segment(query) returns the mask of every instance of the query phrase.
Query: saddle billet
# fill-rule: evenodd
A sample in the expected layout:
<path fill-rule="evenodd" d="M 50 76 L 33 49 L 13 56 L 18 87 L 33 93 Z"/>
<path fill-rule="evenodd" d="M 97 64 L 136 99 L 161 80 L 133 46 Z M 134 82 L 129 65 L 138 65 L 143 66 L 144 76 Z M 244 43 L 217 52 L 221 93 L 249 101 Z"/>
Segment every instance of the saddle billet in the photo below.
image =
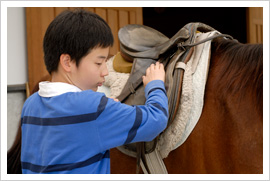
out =
<path fill-rule="evenodd" d="M 164 35 L 149 27 L 142 25 L 128 25 L 120 29 L 118 34 L 120 42 L 120 50 L 124 57 L 129 59 L 129 61 L 133 61 L 133 66 L 128 80 L 120 95 L 118 97 L 119 101 L 123 102 L 130 105 L 144 105 L 145 101 L 144 93 L 144 89 L 142 81 L 142 76 L 145 75 L 146 69 L 153 63 L 158 61 L 164 64 L 166 74 L 165 77 L 165 87 L 167 92 L 169 111 L 168 126 L 173 121 L 179 106 L 184 69 L 184 65 L 188 62 L 193 52 L 194 46 L 221 36 L 233 39 L 231 36 L 222 34 L 208 38 L 195 44 L 194 45 L 196 32 L 199 31 L 203 33 L 216 30 L 211 27 L 202 23 L 189 23 L 182 28 L 170 39 L 166 38 Z M 127 147 L 134 147 L 132 149 L 137 151 L 137 174 L 140 161 L 141 159 L 145 166 L 148 173 L 149 173 L 145 159 L 144 154 L 152 152 L 155 149 L 158 137 L 151 142 L 137 143 L 135 148 L 135 144 L 131 144 Z"/>

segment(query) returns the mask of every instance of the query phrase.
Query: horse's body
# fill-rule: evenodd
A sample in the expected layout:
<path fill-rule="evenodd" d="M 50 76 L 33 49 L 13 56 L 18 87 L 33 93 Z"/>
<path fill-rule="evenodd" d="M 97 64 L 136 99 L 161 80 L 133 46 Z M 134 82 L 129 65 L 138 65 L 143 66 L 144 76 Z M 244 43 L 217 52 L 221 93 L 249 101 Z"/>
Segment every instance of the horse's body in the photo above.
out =
<path fill-rule="evenodd" d="M 181 146 L 170 153 L 168 157 L 163 159 L 169 174 L 184 173 L 182 174 L 221 173 L 263 173 L 263 167 L 263 95 L 262 91 L 263 85 L 263 50 L 262 45 L 246 45 L 227 40 L 219 40 L 212 44 L 212 52 L 209 73 L 206 87 L 203 112 L 197 124 L 188 139 Z M 116 149 L 111 149 L 111 173 L 136 173 L 136 159 L 125 155 Z"/>
<path fill-rule="evenodd" d="M 193 173 L 263 173 L 263 107 L 262 100 L 263 94 L 262 90 L 263 84 L 263 51 L 262 45 L 246 45 L 227 40 L 221 40 L 212 42 L 212 50 L 211 60 L 208 78 L 206 86 L 204 108 L 199 121 L 186 141 L 178 148 L 170 153 L 168 157 L 164 159 L 168 172 L 172 174 L 177 173 Z M 111 149 L 111 173 L 136 173 L 136 159 L 125 155 L 116 149 Z M 12 147 L 8 153 L 8 173 L 21 173 L 20 164 L 20 145 L 21 133 L 19 128 L 16 139 Z"/>

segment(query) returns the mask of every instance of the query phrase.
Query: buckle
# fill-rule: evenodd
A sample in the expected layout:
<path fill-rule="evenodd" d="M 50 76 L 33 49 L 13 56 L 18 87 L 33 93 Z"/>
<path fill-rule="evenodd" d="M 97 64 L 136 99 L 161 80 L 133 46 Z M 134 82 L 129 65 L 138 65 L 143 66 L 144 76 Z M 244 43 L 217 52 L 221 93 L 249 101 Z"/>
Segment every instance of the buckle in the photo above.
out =
<path fill-rule="evenodd" d="M 177 47 L 183 49 L 181 50 L 186 51 L 186 48 L 184 46 L 184 42 L 179 42 L 181 43 L 177 43 Z"/>

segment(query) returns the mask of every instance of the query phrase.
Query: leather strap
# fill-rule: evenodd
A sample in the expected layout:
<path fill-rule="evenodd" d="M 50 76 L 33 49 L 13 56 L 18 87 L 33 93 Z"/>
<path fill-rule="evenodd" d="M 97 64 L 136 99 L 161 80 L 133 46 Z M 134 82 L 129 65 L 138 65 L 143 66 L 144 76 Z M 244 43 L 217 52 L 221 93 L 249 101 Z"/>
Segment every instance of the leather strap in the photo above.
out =
<path fill-rule="evenodd" d="M 237 40 L 232 37 L 232 36 L 225 34 L 219 34 L 212 36 L 205 39 L 199 42 L 192 44 L 184 44 L 181 42 L 182 43 L 178 43 L 178 47 L 184 47 L 182 48 L 187 47 L 191 47 L 196 46 L 198 45 L 214 39 L 220 37 L 222 37 L 229 38 L 229 39 L 237 41 Z"/>
<path fill-rule="evenodd" d="M 168 174 L 166 167 L 157 149 L 154 150 L 154 151 L 150 153 L 145 155 L 146 159 L 146 162 L 148 166 L 149 170 L 149 173 L 145 167 L 145 165 L 141 162 L 141 166 L 144 173 L 145 174 Z"/>
<path fill-rule="evenodd" d="M 136 144 L 137 152 L 137 160 L 136 173 L 139 174 L 140 170 L 140 165 L 144 165 L 144 170 L 145 168 L 146 172 L 150 173 L 150 170 L 149 170 L 145 155 L 144 152 L 145 154 L 145 143 L 143 142 L 139 142 Z"/>
<path fill-rule="evenodd" d="M 137 71 L 132 74 L 132 79 L 129 78 L 127 81 L 127 83 L 123 89 L 121 93 L 117 98 L 120 102 L 123 102 L 130 94 L 134 94 L 135 93 L 137 88 L 142 84 L 142 76 L 145 75 L 145 72 Z M 149 59 L 143 59 L 144 65 L 137 65 L 140 66 L 145 66 L 149 67 L 151 64 L 156 62 L 155 60 Z M 134 66 L 136 66 L 138 58 L 135 58 L 134 61 Z M 133 72 L 133 70 L 130 71 Z"/>
<path fill-rule="evenodd" d="M 186 66 L 187 65 L 183 62 L 177 62 L 175 68 L 178 69 L 179 68 L 185 70 Z"/>

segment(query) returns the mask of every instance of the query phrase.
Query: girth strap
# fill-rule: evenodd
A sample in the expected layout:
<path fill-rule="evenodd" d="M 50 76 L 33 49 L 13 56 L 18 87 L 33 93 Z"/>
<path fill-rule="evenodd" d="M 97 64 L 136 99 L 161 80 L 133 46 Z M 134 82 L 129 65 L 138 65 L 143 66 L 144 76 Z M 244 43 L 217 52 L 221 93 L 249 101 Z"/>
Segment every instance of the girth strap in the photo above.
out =
<path fill-rule="evenodd" d="M 166 167 L 163 161 L 161 156 L 157 150 L 154 150 L 154 151 L 150 153 L 145 155 L 147 166 L 150 172 L 149 173 L 145 167 L 145 166 L 141 161 L 141 166 L 144 173 L 147 174 L 168 174 Z"/>

